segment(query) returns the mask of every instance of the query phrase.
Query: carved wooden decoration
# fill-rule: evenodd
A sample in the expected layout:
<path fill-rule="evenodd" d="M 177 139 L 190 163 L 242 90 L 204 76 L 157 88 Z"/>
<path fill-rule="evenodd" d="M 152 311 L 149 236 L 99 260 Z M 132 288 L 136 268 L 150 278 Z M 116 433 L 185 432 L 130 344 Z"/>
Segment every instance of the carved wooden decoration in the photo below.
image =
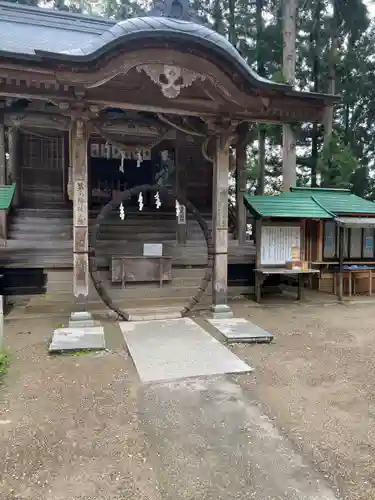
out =
<path fill-rule="evenodd" d="M 79 179 L 79 180 L 75 179 L 74 184 L 74 226 L 85 227 L 88 225 L 87 201 L 87 181 Z"/>
<path fill-rule="evenodd" d="M 155 63 L 153 64 L 146 64 L 137 66 L 137 71 L 139 72 L 144 71 L 150 78 L 153 82 L 159 85 L 164 96 L 171 99 L 175 98 L 179 96 L 182 88 L 190 87 L 199 78 L 202 82 L 206 79 L 205 75 L 177 66 L 168 65 L 159 63 Z"/>

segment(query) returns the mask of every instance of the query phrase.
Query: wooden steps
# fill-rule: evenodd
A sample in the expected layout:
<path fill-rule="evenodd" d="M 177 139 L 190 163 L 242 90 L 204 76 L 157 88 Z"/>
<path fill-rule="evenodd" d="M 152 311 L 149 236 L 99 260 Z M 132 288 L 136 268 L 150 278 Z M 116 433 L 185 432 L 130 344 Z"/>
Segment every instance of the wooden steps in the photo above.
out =
<path fill-rule="evenodd" d="M 176 244 L 176 221 L 174 212 L 130 212 L 123 222 L 115 213 L 103 223 L 97 242 L 97 253 L 99 265 L 108 267 L 111 255 L 117 254 L 132 255 L 141 255 L 144 242 L 163 243 L 165 255 L 170 255 L 173 259 L 173 265 L 187 265 L 204 266 L 207 261 L 207 250 L 201 229 L 195 220 L 188 220 L 188 245 L 180 246 Z M 0 257 L 0 265 L 5 265 L 13 267 L 40 267 L 49 269 L 60 268 L 69 268 L 73 266 L 72 235 L 72 209 L 60 207 L 45 209 L 22 208 L 16 211 L 10 221 L 8 247 L 2 250 Z M 229 240 L 229 263 L 246 262 L 254 259 L 255 248 L 250 244 L 239 248 L 238 242 Z M 97 212 L 91 211 L 90 226 L 94 223 Z M 211 224 L 210 216 L 206 214 L 206 221 Z"/>
<path fill-rule="evenodd" d="M 155 316 L 154 311 L 162 307 L 171 308 L 170 314 L 174 315 L 185 306 L 196 293 L 204 274 L 207 262 L 207 248 L 201 229 L 195 220 L 188 220 L 188 241 L 186 245 L 178 245 L 176 241 L 176 218 L 174 212 L 135 212 L 127 214 L 125 221 L 121 221 L 117 214 L 107 219 L 102 226 L 96 246 L 97 264 L 104 269 L 100 271 L 106 279 L 110 296 L 114 302 L 137 316 L 145 317 L 148 309 L 148 316 Z M 51 209 L 18 209 L 10 220 L 8 246 L 0 251 L 0 266 L 17 269 L 41 269 L 46 275 L 46 284 L 45 293 L 32 298 L 33 307 L 44 311 L 73 307 L 74 302 L 72 276 L 73 261 L 72 212 L 69 208 L 60 207 Z M 163 243 L 164 254 L 172 257 L 173 280 L 160 288 L 157 283 L 145 284 L 129 284 L 123 289 L 110 283 L 109 268 L 112 255 L 142 255 L 144 242 Z M 236 240 L 229 239 L 229 263 L 246 263 L 254 261 L 255 247 L 250 243 L 241 247 Z M 92 285 L 88 296 L 90 308 L 106 308 Z M 229 297 L 237 297 L 244 293 L 250 293 L 249 286 L 235 286 L 229 288 Z M 199 306 L 207 309 L 211 304 L 211 286 L 210 284 Z M 19 289 L 21 294 L 36 293 L 32 285 L 27 283 Z M 90 215 L 90 228 L 95 222 L 95 218 L 98 212 L 92 211 Z M 207 223 L 211 226 L 211 216 L 206 214 Z M 16 294 L 18 290 L 11 290 Z"/>

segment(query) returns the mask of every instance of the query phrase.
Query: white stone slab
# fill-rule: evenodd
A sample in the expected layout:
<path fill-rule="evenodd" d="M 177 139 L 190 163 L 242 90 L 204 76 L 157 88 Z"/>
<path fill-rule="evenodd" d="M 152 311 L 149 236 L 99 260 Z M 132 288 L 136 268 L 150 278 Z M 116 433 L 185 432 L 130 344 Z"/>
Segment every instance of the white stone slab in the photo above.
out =
<path fill-rule="evenodd" d="M 49 348 L 49 352 L 75 350 L 73 351 L 89 349 L 96 350 L 105 349 L 105 343 L 104 328 L 100 326 L 94 327 L 85 327 L 63 328 L 59 328 L 54 331 L 53 337 Z"/>
<path fill-rule="evenodd" d="M 207 321 L 217 329 L 225 338 L 229 342 L 269 342 L 273 340 L 273 335 L 243 318 L 232 318 L 228 319 L 208 319 Z"/>
<path fill-rule="evenodd" d="M 181 318 L 179 319 L 146 321 L 134 322 L 121 322 L 120 327 L 142 382 L 148 382 L 232 373 L 250 372 L 254 370 L 245 363 L 190 318 Z"/>

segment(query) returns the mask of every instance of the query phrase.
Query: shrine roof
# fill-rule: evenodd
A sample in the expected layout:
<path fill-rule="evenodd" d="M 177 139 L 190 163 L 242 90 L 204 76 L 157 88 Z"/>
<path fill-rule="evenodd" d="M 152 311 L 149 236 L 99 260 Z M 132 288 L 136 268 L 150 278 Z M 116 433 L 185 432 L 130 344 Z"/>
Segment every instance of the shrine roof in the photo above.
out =
<path fill-rule="evenodd" d="M 299 197 L 312 197 L 322 206 L 327 210 L 337 215 L 375 215 L 375 203 L 360 197 L 354 194 L 349 190 L 344 189 L 324 188 L 300 188 L 296 187 L 291 189 L 291 192 Z"/>
<path fill-rule="evenodd" d="M 300 196 L 296 193 L 291 192 L 287 193 L 282 193 L 278 195 L 264 196 L 251 196 L 247 194 L 244 195 L 244 202 L 246 207 L 255 217 L 284 218 L 307 219 L 333 219 L 334 215 L 321 206 L 310 196 Z"/>
<path fill-rule="evenodd" d="M 345 189 L 319 188 L 302 188 L 294 187 L 291 191 L 269 196 L 251 196 L 247 194 L 244 197 L 244 202 L 249 211 L 256 217 L 283 218 L 308 219 L 333 219 L 341 215 L 355 216 L 360 215 L 375 216 L 375 203 L 358 196 Z"/>
<path fill-rule="evenodd" d="M 34 56 L 38 50 L 45 50 L 58 53 L 71 50 L 86 44 L 100 36 L 116 24 L 115 22 L 104 18 L 83 15 L 49 9 L 32 7 L 0 1 L 0 52 L 16 55 Z"/>
<path fill-rule="evenodd" d="M 196 48 L 226 65 L 231 64 L 252 86 L 272 90 L 278 90 L 293 95 L 320 100 L 327 98 L 332 101 L 339 100 L 334 96 L 325 96 L 321 94 L 294 91 L 290 85 L 274 82 L 260 76 L 253 71 L 234 46 L 223 36 L 197 21 L 194 16 L 176 19 L 170 16 L 165 16 L 156 9 L 143 17 L 133 18 L 118 22 L 108 19 L 43 8 L 32 7 L 0 1 L 0 57 L 20 60 L 49 61 L 79 63 L 94 61 L 104 53 L 121 45 L 136 43 L 138 47 L 147 47 L 153 44 L 164 44 L 167 39 L 169 44 L 177 43 L 183 47 L 189 44 L 191 48 Z"/>
<path fill-rule="evenodd" d="M 11 204 L 15 189 L 16 184 L 11 184 L 13 185 L 0 185 L 0 210 L 8 210 Z"/>

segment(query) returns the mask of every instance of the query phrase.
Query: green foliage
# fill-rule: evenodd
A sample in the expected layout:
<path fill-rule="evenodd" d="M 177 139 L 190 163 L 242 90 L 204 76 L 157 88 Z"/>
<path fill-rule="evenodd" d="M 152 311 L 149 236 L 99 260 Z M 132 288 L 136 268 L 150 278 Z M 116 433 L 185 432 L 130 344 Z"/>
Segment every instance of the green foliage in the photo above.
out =
<path fill-rule="evenodd" d="M 296 131 L 298 185 L 307 185 L 317 182 L 322 178 L 325 185 L 350 186 L 357 194 L 375 197 L 375 189 L 373 182 L 375 163 L 375 60 L 374 56 L 375 38 L 375 25 L 369 17 L 364 0 L 309 0 L 301 3 L 297 11 L 296 70 L 296 84 L 301 91 L 328 92 L 328 67 L 333 61 L 335 73 L 335 92 L 342 96 L 342 102 L 335 108 L 333 128 L 336 132 L 328 148 L 323 152 L 323 127 L 301 124 Z M 232 42 L 254 70 L 279 83 L 285 83 L 282 72 L 282 0 L 191 0 L 191 6 L 203 19 Z M 141 15 L 149 8 L 152 0 L 46 0 L 10 0 L 19 4 L 48 6 L 60 10 L 67 10 L 105 16 L 118 20 Z M 266 125 L 266 143 L 265 176 L 267 190 L 278 190 L 281 184 L 281 126 Z M 258 158 L 259 146 L 256 133 L 249 146 L 248 178 L 250 187 L 254 187 L 259 171 Z M 330 49 L 333 40 L 337 48 L 333 57 Z"/>
<path fill-rule="evenodd" d="M 10 357 L 8 353 L 3 351 L 0 351 L 0 381 L 1 383 L 1 379 L 4 377 L 8 370 L 10 362 Z"/>
<path fill-rule="evenodd" d="M 322 186 L 326 187 L 349 188 L 354 174 L 359 167 L 358 162 L 348 145 L 343 142 L 342 137 L 333 131 L 330 141 L 323 149 L 319 161 L 319 172 L 322 178 Z"/>

